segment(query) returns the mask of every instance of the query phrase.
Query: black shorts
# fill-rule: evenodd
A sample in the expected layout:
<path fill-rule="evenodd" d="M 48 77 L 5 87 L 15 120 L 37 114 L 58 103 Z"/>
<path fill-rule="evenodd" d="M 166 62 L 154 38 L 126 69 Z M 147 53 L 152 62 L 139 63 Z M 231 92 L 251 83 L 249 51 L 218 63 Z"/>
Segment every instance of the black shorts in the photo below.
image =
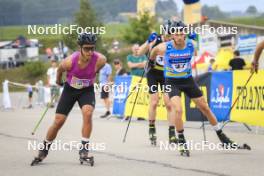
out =
<path fill-rule="evenodd" d="M 171 98 L 174 96 L 181 96 L 181 92 L 183 92 L 190 98 L 198 98 L 202 96 L 203 95 L 201 90 L 200 90 L 198 85 L 194 80 L 192 76 L 191 77 L 185 78 L 166 78 L 165 81 L 166 86 L 170 86 L 172 90 L 167 92 L 170 98 Z"/>
<path fill-rule="evenodd" d="M 32 98 L 33 95 L 33 91 L 29 91 L 31 92 L 28 92 L 28 97 L 31 98 Z"/>
<path fill-rule="evenodd" d="M 164 93 L 165 85 L 165 80 L 164 76 L 163 71 L 152 69 L 147 73 L 147 82 L 149 89 L 149 93 L 152 94 L 157 93 L 158 91 L 158 86 L 160 86 L 160 88 Z"/>
<path fill-rule="evenodd" d="M 72 87 L 67 83 L 65 83 L 64 86 L 63 91 L 57 106 L 56 113 L 61 114 L 68 116 L 69 113 L 77 100 L 78 103 L 80 108 L 85 105 L 90 105 L 94 107 L 95 107 L 95 96 L 94 87 L 92 86 L 81 89 L 76 89 Z"/>
<path fill-rule="evenodd" d="M 101 87 L 101 99 L 104 99 L 109 98 L 109 90 L 108 90 L 110 86 L 107 86 L 105 85 Z"/>

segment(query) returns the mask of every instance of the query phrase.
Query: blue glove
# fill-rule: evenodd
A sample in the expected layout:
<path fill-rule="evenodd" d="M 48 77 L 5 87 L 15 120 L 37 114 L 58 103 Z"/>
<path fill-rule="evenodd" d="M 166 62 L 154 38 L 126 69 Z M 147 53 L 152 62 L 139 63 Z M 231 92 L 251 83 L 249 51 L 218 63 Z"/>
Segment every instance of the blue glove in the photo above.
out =
<path fill-rule="evenodd" d="M 189 39 L 194 40 L 197 38 L 197 34 L 193 32 L 191 33 L 189 33 L 188 36 Z"/>
<path fill-rule="evenodd" d="M 158 36 L 156 32 L 154 32 L 150 34 L 147 41 L 149 43 L 155 40 L 157 37 Z"/>

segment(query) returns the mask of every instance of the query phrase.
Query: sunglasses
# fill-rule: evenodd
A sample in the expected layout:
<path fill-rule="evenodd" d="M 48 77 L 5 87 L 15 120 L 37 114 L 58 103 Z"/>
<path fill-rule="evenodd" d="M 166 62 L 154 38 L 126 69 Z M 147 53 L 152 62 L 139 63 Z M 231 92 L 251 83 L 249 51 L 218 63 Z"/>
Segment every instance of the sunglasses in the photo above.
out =
<path fill-rule="evenodd" d="M 114 62 L 114 65 L 116 65 L 120 64 L 120 62 Z"/>
<path fill-rule="evenodd" d="M 83 51 L 85 52 L 94 51 L 95 50 L 95 46 L 90 46 L 92 47 L 82 47 Z"/>

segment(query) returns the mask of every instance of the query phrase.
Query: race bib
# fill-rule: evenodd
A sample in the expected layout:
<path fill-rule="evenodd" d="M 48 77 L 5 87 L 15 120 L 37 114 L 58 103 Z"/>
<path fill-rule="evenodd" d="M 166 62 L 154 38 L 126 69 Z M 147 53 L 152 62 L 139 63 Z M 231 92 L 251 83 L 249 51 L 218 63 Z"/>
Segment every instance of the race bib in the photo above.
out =
<path fill-rule="evenodd" d="M 177 72 L 181 72 L 185 71 L 188 67 L 188 64 L 186 63 L 174 63 L 176 64 L 172 64 L 172 66 L 173 70 Z"/>
<path fill-rule="evenodd" d="M 90 86 L 92 81 L 89 79 L 80 79 L 76 77 L 73 76 L 70 83 L 70 86 L 77 89 L 81 89 L 87 87 L 89 87 Z"/>
<path fill-rule="evenodd" d="M 162 56 L 157 56 L 156 59 L 156 63 L 159 65 L 164 66 L 164 57 Z"/>

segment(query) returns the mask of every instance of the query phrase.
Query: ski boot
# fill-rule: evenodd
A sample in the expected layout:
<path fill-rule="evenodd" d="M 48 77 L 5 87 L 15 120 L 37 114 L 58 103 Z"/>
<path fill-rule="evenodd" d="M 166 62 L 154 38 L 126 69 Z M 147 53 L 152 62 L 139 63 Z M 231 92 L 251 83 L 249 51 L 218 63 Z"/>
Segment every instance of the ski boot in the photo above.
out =
<path fill-rule="evenodd" d="M 185 156 L 190 157 L 190 152 L 188 148 L 188 146 L 186 142 L 185 137 L 183 135 L 179 135 L 178 144 L 178 149 L 180 153 L 181 156 Z"/>
<path fill-rule="evenodd" d="M 242 149 L 251 150 L 251 148 L 248 144 L 244 143 L 243 145 L 240 145 L 231 140 L 224 134 L 222 130 L 220 130 L 216 132 L 218 137 L 222 144 L 224 148 L 229 149 Z"/>
<path fill-rule="evenodd" d="M 156 146 L 157 142 L 156 131 L 155 125 L 150 125 L 149 128 L 149 137 L 151 144 L 151 145 Z"/>
<path fill-rule="evenodd" d="M 175 134 L 175 128 L 173 127 L 169 127 L 169 144 L 178 144 L 178 140 Z"/>
<path fill-rule="evenodd" d="M 80 150 L 79 151 L 79 160 L 81 165 L 84 163 L 90 164 L 90 166 L 94 166 L 94 158 L 93 156 L 89 157 L 88 155 L 89 149 L 85 147 L 84 146 L 87 145 L 88 147 L 88 144 L 89 143 L 81 145 L 83 146 Z"/>
<path fill-rule="evenodd" d="M 48 153 L 51 143 L 48 143 L 45 141 L 43 142 L 44 146 L 43 150 L 39 150 L 38 156 L 34 158 L 35 159 L 31 162 L 31 166 L 37 165 L 38 164 L 44 160 L 42 159 L 45 159 L 47 157 Z"/>

